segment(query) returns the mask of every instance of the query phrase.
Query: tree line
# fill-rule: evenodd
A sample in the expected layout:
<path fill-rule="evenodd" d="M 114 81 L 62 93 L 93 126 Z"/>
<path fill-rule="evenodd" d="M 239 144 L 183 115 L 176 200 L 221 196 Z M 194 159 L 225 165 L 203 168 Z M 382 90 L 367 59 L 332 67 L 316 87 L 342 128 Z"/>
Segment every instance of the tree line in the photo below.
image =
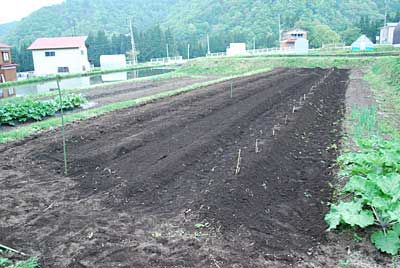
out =
<path fill-rule="evenodd" d="M 160 25 L 156 25 L 144 31 L 134 30 L 134 35 L 139 62 L 146 62 L 153 58 L 171 57 L 178 56 L 187 57 L 189 52 L 190 58 L 205 56 L 208 49 L 207 36 L 199 37 L 195 34 L 187 36 L 183 39 L 175 36 L 172 30 L 168 28 L 163 30 Z M 309 32 L 309 38 L 311 47 L 320 47 L 324 44 L 344 42 L 348 46 L 362 34 L 366 34 L 374 43 L 376 38 L 379 34 L 380 28 L 384 22 L 380 19 L 372 19 L 367 16 L 362 16 L 356 24 L 339 33 L 336 32 L 327 25 L 323 24 L 318 21 L 299 21 L 294 23 L 294 27 L 303 28 Z M 89 33 L 87 41 L 89 61 L 96 67 L 100 66 L 100 56 L 114 54 L 128 54 L 131 49 L 131 39 L 129 34 L 108 34 L 103 30 Z M 264 48 L 268 46 L 278 46 L 278 33 L 268 36 L 255 38 L 257 36 L 241 31 L 230 31 L 229 33 L 215 32 L 209 36 L 210 48 L 211 52 L 224 52 L 231 42 L 246 42 L 249 48 Z M 30 45 L 24 42 L 21 46 L 12 48 L 13 61 L 19 64 L 18 71 L 30 71 L 34 69 L 33 64 L 32 53 L 26 49 Z M 391 17 L 389 16 L 388 21 L 400 21 L 400 12 L 398 12 Z"/>

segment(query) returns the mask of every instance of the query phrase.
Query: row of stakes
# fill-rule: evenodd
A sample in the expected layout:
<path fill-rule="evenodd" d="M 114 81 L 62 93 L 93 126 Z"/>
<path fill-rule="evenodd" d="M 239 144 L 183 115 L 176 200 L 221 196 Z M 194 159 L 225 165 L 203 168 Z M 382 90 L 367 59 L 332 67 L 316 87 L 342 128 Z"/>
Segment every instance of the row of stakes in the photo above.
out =
<path fill-rule="evenodd" d="M 307 99 L 307 95 L 313 95 L 315 91 L 320 85 L 324 83 L 329 76 L 333 73 L 334 69 L 335 68 L 332 68 L 317 82 L 312 86 L 309 93 L 305 94 L 301 97 L 300 96 L 300 101 L 299 106 L 293 105 L 292 113 L 293 115 L 296 111 L 301 109 L 305 103 Z M 239 175 L 240 171 L 241 171 L 242 153 L 242 149 L 239 149 L 238 154 L 237 162 L 234 175 Z M 272 136 L 275 136 L 277 131 L 281 129 L 281 125 L 279 124 L 275 125 L 272 129 Z M 255 146 L 255 152 L 258 153 L 262 151 L 259 148 L 259 139 L 256 139 Z M 285 123 L 283 124 L 287 125 L 289 117 L 287 113 L 285 116 Z M 233 98 L 233 85 L 231 82 L 231 98 Z M 302 102 L 304 99 L 304 103 Z"/>

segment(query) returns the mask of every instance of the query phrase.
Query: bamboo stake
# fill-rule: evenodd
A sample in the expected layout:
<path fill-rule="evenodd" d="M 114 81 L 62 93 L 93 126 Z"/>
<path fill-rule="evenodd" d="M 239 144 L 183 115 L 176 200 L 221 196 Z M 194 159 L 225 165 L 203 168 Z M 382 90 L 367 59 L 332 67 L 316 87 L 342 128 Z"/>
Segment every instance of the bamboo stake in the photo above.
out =
<path fill-rule="evenodd" d="M 235 175 L 238 175 L 240 173 L 241 167 L 240 169 L 241 159 L 241 149 L 239 149 L 237 163 L 235 173 Z"/>
<path fill-rule="evenodd" d="M 64 175 L 67 176 L 68 176 L 68 172 L 67 153 L 66 147 L 65 128 L 64 115 L 63 108 L 63 104 L 61 91 L 60 86 L 60 79 L 61 78 L 57 77 L 57 84 L 59 96 L 60 105 L 61 115 L 61 126 L 62 132 L 63 148 L 64 166 Z"/>

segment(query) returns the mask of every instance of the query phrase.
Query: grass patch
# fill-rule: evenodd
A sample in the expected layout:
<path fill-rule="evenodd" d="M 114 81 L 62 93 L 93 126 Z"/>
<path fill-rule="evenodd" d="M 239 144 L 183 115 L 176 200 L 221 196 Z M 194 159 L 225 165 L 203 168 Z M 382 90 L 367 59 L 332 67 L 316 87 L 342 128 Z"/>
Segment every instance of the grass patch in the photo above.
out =
<path fill-rule="evenodd" d="M 241 57 L 207 58 L 197 59 L 186 64 L 176 72 L 180 74 L 191 75 L 235 75 L 263 69 L 271 69 L 279 67 L 286 67 L 290 68 L 295 67 L 314 68 L 318 67 L 323 68 L 337 67 L 338 68 L 350 68 L 369 65 L 376 61 L 375 57 L 305 57 L 289 57 Z"/>
<path fill-rule="evenodd" d="M 384 113 L 383 122 L 383 127 L 398 129 L 400 128 L 400 57 L 389 57 L 387 58 L 380 58 L 373 64 L 371 69 L 364 78 L 369 83 L 379 105 L 379 110 Z"/>

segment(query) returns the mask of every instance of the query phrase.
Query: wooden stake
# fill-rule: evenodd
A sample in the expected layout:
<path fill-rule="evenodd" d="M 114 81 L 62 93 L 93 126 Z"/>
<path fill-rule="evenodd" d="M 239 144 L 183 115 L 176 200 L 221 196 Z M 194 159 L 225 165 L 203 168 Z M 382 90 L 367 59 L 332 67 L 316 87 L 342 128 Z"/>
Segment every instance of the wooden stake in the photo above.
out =
<path fill-rule="evenodd" d="M 286 113 L 285 120 L 285 125 L 287 125 L 288 119 L 288 115 Z"/>
<path fill-rule="evenodd" d="M 231 83 L 230 92 L 230 97 L 233 98 L 233 83 Z"/>
<path fill-rule="evenodd" d="M 61 91 L 60 86 L 60 79 L 61 78 L 57 77 L 57 84 L 59 97 L 61 114 L 61 126 L 62 134 L 63 148 L 64 166 L 64 175 L 67 176 L 68 176 L 68 172 L 67 155 L 66 145 L 65 130 L 64 116 L 63 109 L 63 103 Z"/>
<path fill-rule="evenodd" d="M 241 159 L 241 149 L 239 149 L 237 163 L 235 173 L 235 175 L 238 175 L 240 173 L 241 167 L 240 169 Z"/>
<path fill-rule="evenodd" d="M 275 136 L 275 128 L 273 128 L 272 131 L 272 135 Z"/>
<path fill-rule="evenodd" d="M 258 139 L 256 139 L 256 143 L 255 148 L 256 146 L 255 151 L 257 153 L 259 153 L 258 143 Z"/>

